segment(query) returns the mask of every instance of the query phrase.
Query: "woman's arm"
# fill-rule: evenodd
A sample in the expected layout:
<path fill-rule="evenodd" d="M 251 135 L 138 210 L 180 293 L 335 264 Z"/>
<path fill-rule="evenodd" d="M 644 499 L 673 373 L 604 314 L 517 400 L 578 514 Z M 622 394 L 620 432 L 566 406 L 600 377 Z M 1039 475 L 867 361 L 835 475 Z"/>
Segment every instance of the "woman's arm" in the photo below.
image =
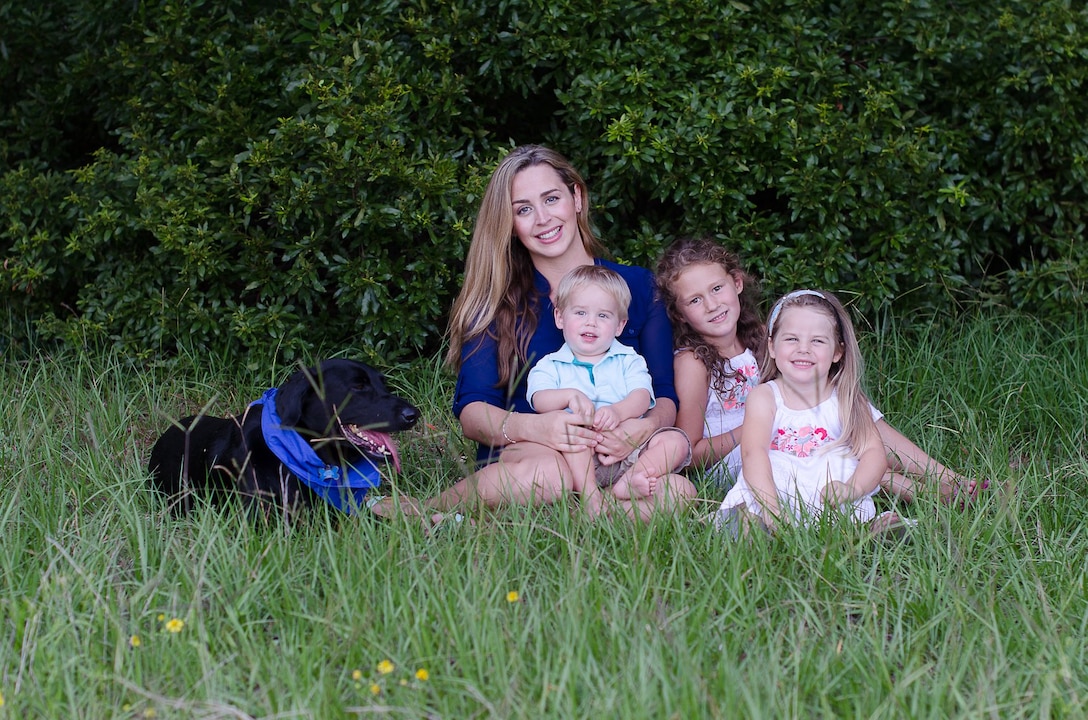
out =
<path fill-rule="evenodd" d="M 769 386 L 763 385 L 755 387 L 748 397 L 745 405 L 744 432 L 741 441 L 742 470 L 744 479 L 763 509 L 762 518 L 767 527 L 772 527 L 780 512 L 778 494 L 773 475 L 769 452 L 769 445 L 772 434 L 776 407 L 773 392 Z"/>
<path fill-rule="evenodd" d="M 459 417 L 463 432 L 467 438 L 494 447 L 500 447 L 523 441 L 537 443 L 564 453 L 579 452 L 596 446 L 597 433 L 587 426 L 592 420 L 592 416 L 578 415 L 564 411 L 556 411 L 545 413 L 515 413 L 481 402 L 473 402 L 466 406 Z"/>
<path fill-rule="evenodd" d="M 633 418 L 622 422 L 614 429 L 597 435 L 596 450 L 603 464 L 608 465 L 625 459 L 634 449 L 638 447 L 658 428 L 673 426 L 676 418 L 676 407 L 672 400 L 664 398 L 658 398 L 655 405 L 642 418 Z"/>

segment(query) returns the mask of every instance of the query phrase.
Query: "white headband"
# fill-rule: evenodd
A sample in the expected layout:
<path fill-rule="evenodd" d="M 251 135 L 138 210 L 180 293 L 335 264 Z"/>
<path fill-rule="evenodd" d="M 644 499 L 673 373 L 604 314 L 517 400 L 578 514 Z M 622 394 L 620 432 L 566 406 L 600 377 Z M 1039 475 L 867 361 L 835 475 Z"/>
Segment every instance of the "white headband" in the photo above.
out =
<path fill-rule="evenodd" d="M 776 321 L 781 310 L 787 301 L 804 296 L 814 296 L 826 301 L 828 300 L 822 293 L 812 290 L 797 290 L 787 294 L 778 300 L 772 310 L 768 322 L 768 338 L 773 334 L 773 328 Z"/>

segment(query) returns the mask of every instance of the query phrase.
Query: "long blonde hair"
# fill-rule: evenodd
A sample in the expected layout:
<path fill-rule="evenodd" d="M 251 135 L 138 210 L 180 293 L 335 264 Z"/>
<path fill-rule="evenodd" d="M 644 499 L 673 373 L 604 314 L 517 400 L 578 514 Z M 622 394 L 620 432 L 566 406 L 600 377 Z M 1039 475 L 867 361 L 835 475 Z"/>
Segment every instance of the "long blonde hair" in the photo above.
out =
<path fill-rule="evenodd" d="M 776 328 L 777 320 L 785 309 L 793 307 L 808 307 L 827 316 L 835 329 L 835 339 L 843 353 L 840 360 L 832 364 L 829 374 L 830 384 L 838 394 L 842 435 L 835 444 L 848 447 L 856 454 L 860 447 L 877 432 L 872 416 L 870 402 L 863 389 L 864 363 L 853 325 L 847 310 L 831 292 L 810 290 L 798 290 L 785 295 L 776 302 L 769 316 L 767 334 L 769 344 L 773 342 L 777 332 Z M 764 382 L 774 379 L 780 375 L 776 362 L 769 352 L 765 356 L 761 373 Z"/>
<path fill-rule="evenodd" d="M 486 333 L 498 343 L 498 386 L 509 386 L 527 360 L 528 344 L 539 323 L 532 257 L 513 233 L 514 219 L 511 188 L 515 175 L 528 167 L 546 165 L 552 167 L 572 194 L 581 193 L 582 205 L 577 214 L 577 226 L 585 249 L 591 257 L 601 257 L 605 251 L 592 232 L 588 214 L 589 200 L 587 188 L 582 177 L 567 159 L 555 151 L 536 145 L 524 145 L 514 149 L 502 160 L 493 172 L 481 202 L 466 260 L 463 286 L 451 309 L 447 333 L 450 346 L 445 362 L 456 371 L 460 369 L 464 348 Z"/>

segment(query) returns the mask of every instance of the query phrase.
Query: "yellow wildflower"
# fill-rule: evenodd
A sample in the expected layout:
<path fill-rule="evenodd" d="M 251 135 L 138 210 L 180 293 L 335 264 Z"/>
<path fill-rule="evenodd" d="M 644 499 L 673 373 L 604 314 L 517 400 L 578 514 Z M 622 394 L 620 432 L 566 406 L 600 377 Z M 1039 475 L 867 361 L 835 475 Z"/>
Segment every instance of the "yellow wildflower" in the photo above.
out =
<path fill-rule="evenodd" d="M 177 618 L 173 618 L 165 623 L 165 630 L 171 633 L 180 633 L 184 627 L 185 624 L 183 620 Z"/>
<path fill-rule="evenodd" d="M 135 648 L 140 647 L 142 641 L 138 635 L 131 635 L 129 641 L 130 647 Z"/>
<path fill-rule="evenodd" d="M 361 679 L 363 674 L 361 670 L 355 669 L 352 673 L 352 679 L 356 681 Z"/>
<path fill-rule="evenodd" d="M 420 681 L 427 681 L 429 678 L 429 672 L 424 668 L 419 668 L 415 674 L 415 678 Z"/>
<path fill-rule="evenodd" d="M 506 598 L 508 603 L 515 603 L 519 601 L 520 597 L 519 592 L 511 590 L 507 593 Z"/>
<path fill-rule="evenodd" d="M 381 688 L 377 683 L 372 683 L 369 687 L 370 691 L 372 695 L 379 695 L 381 692 Z"/>
<path fill-rule="evenodd" d="M 378 663 L 377 670 L 380 674 L 385 675 L 392 673 L 396 667 L 390 660 L 386 659 Z"/>

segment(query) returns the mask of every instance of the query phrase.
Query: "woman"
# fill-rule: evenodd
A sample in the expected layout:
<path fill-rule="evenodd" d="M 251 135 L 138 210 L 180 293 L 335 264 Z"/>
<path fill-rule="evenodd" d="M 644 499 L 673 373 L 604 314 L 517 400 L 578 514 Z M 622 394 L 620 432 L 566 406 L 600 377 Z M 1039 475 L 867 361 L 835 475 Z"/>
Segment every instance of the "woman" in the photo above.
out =
<path fill-rule="evenodd" d="M 665 309 L 656 298 L 651 271 L 601 260 L 604 249 L 591 230 L 588 215 L 589 201 L 585 181 L 563 156 L 547 148 L 531 145 L 515 148 L 495 169 L 483 197 L 466 262 L 464 284 L 450 314 L 448 364 L 458 373 L 453 408 L 466 437 L 479 442 L 478 471 L 422 505 L 429 511 L 442 511 L 464 504 L 546 504 L 556 502 L 574 488 L 564 455 L 592 448 L 607 465 L 622 461 L 659 429 L 672 427 L 676 414 L 676 392 L 673 384 L 672 331 Z M 554 293 L 562 277 L 573 267 L 602 264 L 620 273 L 632 291 L 629 320 L 619 340 L 645 357 L 653 380 L 656 405 L 645 416 L 624 421 L 614 430 L 601 433 L 591 429 L 592 417 L 561 411 L 534 413 L 527 402 L 525 376 L 535 360 L 559 349 L 564 339 L 553 321 Z M 697 493 L 693 484 L 681 475 L 671 474 L 650 484 L 655 488 L 649 495 L 633 497 L 613 486 L 602 491 L 628 516 L 645 519 L 656 509 L 675 509 Z M 676 469 L 686 463 L 691 448 L 682 431 L 658 433 L 654 440 L 667 442 L 677 456 Z M 380 516 L 394 511 L 393 503 L 386 499 L 373 507 Z M 406 501 L 400 509 L 414 514 L 423 508 Z M 641 472 L 637 464 L 629 472 Z"/>

